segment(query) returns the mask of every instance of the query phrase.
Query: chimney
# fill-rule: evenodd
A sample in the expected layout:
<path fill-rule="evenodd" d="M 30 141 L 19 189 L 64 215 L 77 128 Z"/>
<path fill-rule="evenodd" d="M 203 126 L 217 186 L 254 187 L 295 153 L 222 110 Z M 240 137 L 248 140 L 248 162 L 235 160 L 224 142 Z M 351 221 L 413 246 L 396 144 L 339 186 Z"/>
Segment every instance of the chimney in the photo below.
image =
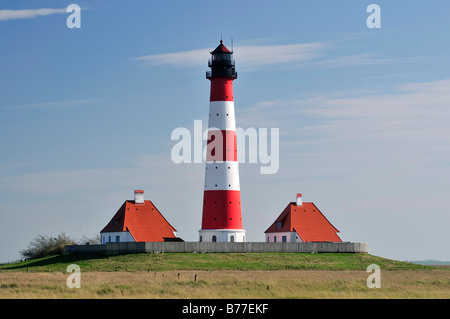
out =
<path fill-rule="evenodd" d="M 297 193 L 296 198 L 296 205 L 298 206 L 302 206 L 302 195 L 301 193 Z"/>
<path fill-rule="evenodd" d="M 144 203 L 144 191 L 142 190 L 135 190 L 134 193 L 134 200 L 136 204 L 140 203 L 138 204 Z"/>

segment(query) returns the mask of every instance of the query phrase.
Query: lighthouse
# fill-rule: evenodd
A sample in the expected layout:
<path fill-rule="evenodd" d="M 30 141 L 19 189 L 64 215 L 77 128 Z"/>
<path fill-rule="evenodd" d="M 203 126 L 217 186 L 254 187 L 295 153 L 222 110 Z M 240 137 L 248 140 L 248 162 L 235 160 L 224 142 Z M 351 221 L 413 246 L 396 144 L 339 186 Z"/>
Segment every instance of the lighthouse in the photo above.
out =
<path fill-rule="evenodd" d="M 236 126 L 233 87 L 233 82 L 237 77 L 233 56 L 233 52 L 228 49 L 221 40 L 219 45 L 211 54 L 211 59 L 207 62 L 211 70 L 206 72 L 206 78 L 211 80 L 208 131 L 208 138 L 206 150 L 206 158 L 204 188 L 202 221 L 199 236 L 200 242 L 245 242 L 245 231 L 242 225 L 239 173 L 237 151 Z"/>

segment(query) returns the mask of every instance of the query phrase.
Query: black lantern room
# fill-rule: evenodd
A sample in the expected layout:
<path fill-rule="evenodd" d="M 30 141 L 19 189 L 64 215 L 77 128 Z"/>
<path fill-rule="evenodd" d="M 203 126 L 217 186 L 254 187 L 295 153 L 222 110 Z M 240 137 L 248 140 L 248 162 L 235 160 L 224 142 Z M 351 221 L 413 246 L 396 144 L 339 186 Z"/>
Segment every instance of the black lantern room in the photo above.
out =
<path fill-rule="evenodd" d="M 222 40 L 220 40 L 220 44 L 214 51 L 210 52 L 212 56 L 208 62 L 208 66 L 212 70 L 206 72 L 206 77 L 207 79 L 223 77 L 233 79 L 237 79 L 237 73 L 235 70 L 235 62 L 233 59 L 233 52 L 231 51 L 224 45 Z"/>

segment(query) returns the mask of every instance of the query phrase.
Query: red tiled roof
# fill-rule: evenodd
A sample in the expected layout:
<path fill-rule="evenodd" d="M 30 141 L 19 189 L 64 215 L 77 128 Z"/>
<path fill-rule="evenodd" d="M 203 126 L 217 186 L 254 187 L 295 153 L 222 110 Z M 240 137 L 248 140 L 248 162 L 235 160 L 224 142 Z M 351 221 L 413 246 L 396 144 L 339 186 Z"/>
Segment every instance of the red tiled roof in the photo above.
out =
<path fill-rule="evenodd" d="M 303 202 L 303 205 L 298 206 L 293 202 L 291 202 L 278 217 L 275 221 L 264 233 L 281 232 L 297 232 L 303 242 L 319 242 L 323 241 L 340 242 L 342 241 L 337 234 L 339 230 L 335 228 L 312 202 Z M 277 228 L 277 222 L 281 222 L 280 228 Z"/>
<path fill-rule="evenodd" d="M 136 242 L 146 242 L 144 241 L 155 242 L 164 241 L 164 237 L 169 238 L 173 238 L 176 236 L 172 233 L 177 230 L 173 227 L 172 227 L 158 210 L 151 201 L 145 199 L 144 203 L 137 204 L 133 201 L 126 201 L 120 208 L 107 225 L 103 229 L 100 233 L 109 232 L 129 231 Z"/>
<path fill-rule="evenodd" d="M 222 53 L 232 53 L 224 44 L 223 46 L 223 42 L 224 41 L 220 40 L 220 44 L 219 45 L 215 50 L 211 52 L 211 54 Z"/>

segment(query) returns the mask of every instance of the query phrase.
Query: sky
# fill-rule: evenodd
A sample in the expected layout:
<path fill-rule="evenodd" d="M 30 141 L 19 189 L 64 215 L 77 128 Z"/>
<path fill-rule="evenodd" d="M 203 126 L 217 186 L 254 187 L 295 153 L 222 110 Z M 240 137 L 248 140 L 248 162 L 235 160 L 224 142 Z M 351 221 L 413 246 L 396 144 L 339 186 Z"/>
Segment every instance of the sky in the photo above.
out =
<path fill-rule="evenodd" d="M 95 236 L 106 225 L 125 200 L 133 199 L 133 191 L 140 188 L 178 231 L 177 235 L 187 241 L 197 241 L 201 222 L 205 163 L 174 163 L 170 153 L 176 143 L 170 136 L 176 128 L 193 129 L 195 120 L 201 120 L 206 130 L 209 105 L 209 82 L 205 77 L 209 55 L 222 38 L 226 46 L 233 48 L 238 78 L 233 82 L 237 128 L 279 128 L 279 168 L 274 174 L 260 174 L 261 163 L 240 162 L 240 180 L 243 221 L 247 241 L 264 241 L 264 232 L 299 192 L 305 202 L 313 202 L 339 231 L 342 241 L 368 242 L 370 254 L 398 260 L 450 260 L 450 25 L 448 21 L 450 2 L 360 0 L 338 1 L 140 1 L 20 1 L 2 0 L 0 8 L 0 262 L 14 261 L 38 234 L 55 236 L 63 232 L 72 237 Z M 80 28 L 69 28 L 67 21 L 72 12 L 65 12 L 70 3 L 80 6 Z M 369 28 L 367 6 L 378 3 L 380 28 Z"/>

